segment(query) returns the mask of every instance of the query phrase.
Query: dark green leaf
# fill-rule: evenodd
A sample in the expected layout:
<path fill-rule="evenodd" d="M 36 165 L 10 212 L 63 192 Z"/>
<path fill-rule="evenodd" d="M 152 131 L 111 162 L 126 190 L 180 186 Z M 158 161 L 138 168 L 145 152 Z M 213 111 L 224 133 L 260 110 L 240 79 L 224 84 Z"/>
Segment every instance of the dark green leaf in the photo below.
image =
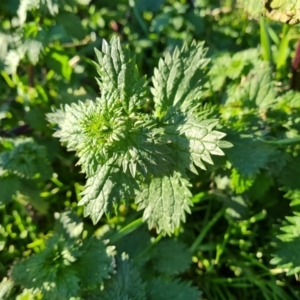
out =
<path fill-rule="evenodd" d="M 153 178 L 147 187 L 137 196 L 136 201 L 139 209 L 144 209 L 143 218 L 148 221 L 149 228 L 156 226 L 157 232 L 161 232 L 164 234 L 171 234 L 180 225 L 180 221 L 185 221 L 185 211 L 190 213 L 191 199 L 190 201 L 192 195 L 189 189 L 190 185 L 186 179 L 181 177 L 181 175 L 175 171 L 173 175 Z"/>
<path fill-rule="evenodd" d="M 80 40 L 84 39 L 86 34 L 85 31 L 82 26 L 80 18 L 74 13 L 65 11 L 59 13 L 56 17 L 56 21 L 61 24 L 64 28 L 67 34 L 76 39 Z"/>
<path fill-rule="evenodd" d="M 159 273 L 171 275 L 177 274 L 184 271 L 188 268 L 191 263 L 191 254 L 186 246 L 181 242 L 170 239 L 165 239 L 159 243 L 155 248 L 153 253 L 152 260 L 154 263 L 154 267 Z"/>
<path fill-rule="evenodd" d="M 300 243 L 300 217 L 298 213 L 296 216 L 290 217 L 286 217 L 290 224 L 281 228 L 284 233 L 277 237 L 283 242 L 280 245 L 280 249 L 275 253 L 274 257 L 271 261 L 272 264 L 276 264 L 280 268 L 285 269 L 288 275 L 292 275 L 296 274 L 300 272 L 300 259 L 299 255 Z"/>
<path fill-rule="evenodd" d="M 238 136 L 236 135 L 228 138 L 231 143 L 235 146 L 226 150 L 226 154 L 232 164 L 239 172 L 243 176 L 252 176 L 259 171 L 260 168 L 265 168 L 269 162 L 274 160 L 274 155 L 278 152 L 275 146 L 261 142 L 250 137 L 244 136 Z"/>
<path fill-rule="evenodd" d="M 102 293 L 100 298 L 104 300 L 112 300 L 110 299 L 119 300 L 145 300 L 147 299 L 145 291 L 145 285 L 141 280 L 139 272 L 126 257 L 123 253 L 122 258 L 117 260 L 116 265 L 117 263 L 116 273 L 111 280 L 107 283 L 103 292 Z"/>
<path fill-rule="evenodd" d="M 178 280 L 168 281 L 162 279 L 162 278 L 158 278 L 153 280 L 148 284 L 147 288 L 149 291 L 149 300 L 164 300 L 168 299 L 177 300 L 199 300 L 200 296 L 201 296 L 201 292 L 194 287 L 191 287 L 188 283 L 182 282 Z"/>

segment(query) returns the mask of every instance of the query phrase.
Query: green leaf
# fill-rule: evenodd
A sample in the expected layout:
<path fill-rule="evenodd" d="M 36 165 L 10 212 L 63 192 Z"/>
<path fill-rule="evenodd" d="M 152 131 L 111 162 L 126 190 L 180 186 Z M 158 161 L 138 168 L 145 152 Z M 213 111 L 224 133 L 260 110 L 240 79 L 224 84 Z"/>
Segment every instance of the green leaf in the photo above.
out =
<path fill-rule="evenodd" d="M 57 51 L 51 51 L 49 55 L 47 60 L 48 64 L 58 75 L 62 75 L 65 79 L 69 81 L 71 77 L 72 73 L 72 68 L 69 63 L 69 57 L 65 54 L 61 52 Z"/>
<path fill-rule="evenodd" d="M 231 56 L 229 53 L 223 53 L 212 59 L 211 67 L 208 74 L 210 78 L 210 88 L 215 92 L 219 92 L 224 85 L 227 78 L 234 80 L 240 81 L 240 77 L 247 75 L 252 68 L 257 69 L 261 63 L 261 61 L 259 58 L 259 54 L 257 49 L 249 49 L 242 51 L 238 52 Z"/>
<path fill-rule="evenodd" d="M 290 206 L 296 206 L 300 205 L 300 189 L 296 189 L 298 190 L 290 190 L 285 194 L 285 198 L 287 198 L 291 200 Z"/>
<path fill-rule="evenodd" d="M 249 81 L 249 85 L 245 85 L 245 89 L 248 93 L 249 97 L 249 101 L 255 101 L 256 104 L 259 109 L 260 110 L 264 110 L 270 107 L 275 101 L 276 94 L 272 80 L 271 71 L 270 69 L 267 69 L 267 71 L 263 71 L 258 73 L 253 79 Z"/>
<path fill-rule="evenodd" d="M 234 57 L 227 53 L 224 53 L 217 57 L 212 59 L 211 67 L 208 74 L 210 78 L 210 86 L 212 90 L 216 92 L 220 90 L 224 85 L 227 78 L 234 79 L 232 80 L 239 78 L 246 64 L 246 59 L 236 59 L 234 62 Z"/>
<path fill-rule="evenodd" d="M 44 179 L 48 179 L 52 175 L 52 171 L 48 160 L 46 151 L 45 147 L 38 145 L 30 138 L 24 139 L 18 139 L 14 142 L 15 146 L 13 150 L 9 151 L 3 151 L 0 155 L 0 169 L 5 170 L 11 174 L 15 174 L 19 177 L 26 178 L 31 178 L 37 174 L 38 174 Z"/>
<path fill-rule="evenodd" d="M 298 157 L 289 157 L 286 162 L 285 166 L 282 171 L 279 175 L 279 181 L 282 185 L 291 189 L 299 189 L 300 187 L 300 155 L 296 156 Z"/>
<path fill-rule="evenodd" d="M 268 163 L 276 159 L 277 151 L 276 146 L 262 142 L 263 141 L 253 139 L 253 137 L 244 135 L 238 136 L 236 135 L 228 138 L 234 145 L 234 147 L 226 150 L 226 154 L 229 160 L 242 176 L 252 176 L 259 171 L 260 168 L 266 168 Z"/>
<path fill-rule="evenodd" d="M 262 17 L 260 17 L 260 32 L 261 42 L 262 56 L 264 60 L 270 63 L 272 63 L 272 56 L 271 47 L 270 38 L 268 30 L 268 27 L 264 18 Z"/>
<path fill-rule="evenodd" d="M 98 73 L 101 76 L 98 82 L 101 92 L 102 98 L 110 101 L 106 104 L 111 106 L 115 103 L 112 100 L 117 99 L 116 104 L 120 103 L 123 107 L 125 111 L 129 113 L 133 111 L 137 111 L 147 100 L 146 96 L 147 92 L 145 77 L 140 77 L 136 64 L 135 56 L 131 56 L 128 47 L 122 50 L 120 40 L 116 38 L 112 38 L 109 45 L 104 39 L 102 43 L 102 51 L 95 49 L 98 61 L 96 65 Z M 113 99 L 111 97 L 111 95 L 115 95 Z"/>
<path fill-rule="evenodd" d="M 169 234 L 173 233 L 175 229 L 179 227 L 181 220 L 185 222 L 185 211 L 190 213 L 190 206 L 192 206 L 191 197 L 192 195 L 188 187 L 190 186 L 189 182 L 179 174 L 176 170 L 172 175 L 153 178 L 150 183 L 146 186 L 142 192 L 137 195 L 136 201 L 139 210 L 144 209 L 143 218 L 148 221 L 149 228 L 156 227 L 158 233 Z"/>
<path fill-rule="evenodd" d="M 80 18 L 74 13 L 73 12 L 61 11 L 56 17 L 56 22 L 62 24 L 63 27 L 68 35 L 77 39 L 80 40 L 84 39 L 85 35 L 85 31 L 82 26 Z"/>
<path fill-rule="evenodd" d="M 125 237 L 127 238 L 122 238 L 117 242 L 116 246 L 119 253 L 123 253 L 124 252 L 128 254 L 131 259 L 134 259 L 141 253 L 151 245 L 151 237 L 149 232 L 146 226 L 142 226 L 132 232 Z M 139 256 L 139 258 L 138 262 L 142 261 L 143 263 L 151 257 L 145 253 L 141 256 Z M 134 247 L 131 246 L 134 245 Z"/>
<path fill-rule="evenodd" d="M 213 164 L 213 162 L 210 155 L 224 155 L 224 152 L 219 148 L 227 148 L 232 146 L 232 144 L 225 141 L 220 141 L 226 134 L 218 131 L 214 131 L 213 128 L 218 124 L 218 120 L 212 119 L 201 120 L 201 118 L 196 115 L 189 114 L 185 115 L 177 113 L 175 116 L 169 119 L 165 126 L 164 133 L 164 137 L 166 142 L 173 151 L 174 160 L 180 168 L 186 168 L 197 174 L 196 166 L 202 169 L 207 170 L 203 162 L 204 161 L 209 164 Z"/>
<path fill-rule="evenodd" d="M 281 73 L 281 77 L 287 66 L 287 62 L 289 55 L 289 44 L 292 38 L 292 33 L 290 29 L 291 28 L 290 26 L 285 24 L 283 27 L 281 37 L 280 35 L 281 38 L 279 46 L 278 53 L 276 59 L 276 69 L 279 75 L 279 73 Z"/>
<path fill-rule="evenodd" d="M 144 174 L 149 172 L 153 174 L 159 173 L 161 169 L 171 163 L 168 157 L 168 148 L 159 136 L 155 129 L 151 129 L 156 125 L 152 117 L 136 113 L 127 114 L 123 107 L 115 107 L 108 102 L 104 103 L 105 99 L 101 98 L 95 102 L 91 102 L 66 105 L 64 109 L 60 110 L 48 115 L 48 120 L 54 123 L 59 123 L 59 128 L 53 136 L 59 137 L 62 142 L 66 143 L 69 150 L 76 150 L 80 158 L 79 163 L 88 176 L 92 176 L 96 173 L 99 164 L 104 164 L 114 156 L 113 160 L 125 173 L 128 169 L 134 178 L 137 171 Z M 112 99 L 118 101 L 117 97 Z"/>
<path fill-rule="evenodd" d="M 291 142 L 295 139 L 296 140 L 300 134 L 300 92 L 290 90 L 285 93 L 281 95 L 277 98 L 277 102 L 274 106 L 272 110 L 274 121 L 276 118 L 276 124 L 280 124 L 289 131 L 285 134 L 288 139 L 284 139 L 277 141 L 273 140 L 267 142 L 275 142 L 284 144 L 285 143 Z"/>
<path fill-rule="evenodd" d="M 83 222 L 74 214 L 70 211 L 68 211 L 61 214 L 57 213 L 55 215 L 56 222 L 55 227 L 55 232 L 61 236 L 63 236 L 66 240 L 75 238 L 79 238 L 82 233 L 83 229 Z"/>
<path fill-rule="evenodd" d="M 39 188 L 39 184 L 37 184 L 41 181 L 25 179 L 21 179 L 20 184 L 16 198 L 17 201 L 21 201 L 23 203 L 27 203 L 33 206 L 33 208 L 37 210 L 40 214 L 46 214 L 48 211 L 49 206 L 49 202 L 46 201 L 46 199 L 41 197 L 40 195 L 41 191 Z"/>
<path fill-rule="evenodd" d="M 43 42 L 41 40 L 35 39 L 27 39 L 22 46 L 23 49 L 22 49 L 26 54 L 30 63 L 31 63 L 34 65 L 36 65 L 39 60 L 40 55 L 42 51 L 44 48 Z"/>
<path fill-rule="evenodd" d="M 134 188 L 139 188 L 134 180 L 134 179 L 128 176 L 114 167 L 112 159 L 102 166 L 99 166 L 95 175 L 88 178 L 86 187 L 83 193 L 83 197 L 78 205 L 85 205 L 84 212 L 84 216 L 90 216 L 94 224 L 96 224 L 104 213 L 108 213 L 113 211 L 113 208 L 117 208 L 122 199 L 129 200 L 129 197 L 134 195 Z"/>
<path fill-rule="evenodd" d="M 274 257 L 271 261 L 272 264 L 276 264 L 280 268 L 285 269 L 288 275 L 292 275 L 296 274 L 300 272 L 300 259 L 299 255 L 300 243 L 300 216 L 298 213 L 296 216 L 290 217 L 286 217 L 290 224 L 281 228 L 284 233 L 277 237 L 283 242 L 280 245 L 280 249 L 275 253 Z"/>
<path fill-rule="evenodd" d="M 188 268 L 191 263 L 191 253 L 188 249 L 186 245 L 178 241 L 171 239 L 165 239 L 160 242 L 156 246 L 152 255 L 151 259 L 154 263 L 154 269 L 163 274 L 174 275 L 180 273 L 184 271 Z"/>
<path fill-rule="evenodd" d="M 184 45 L 181 50 L 176 47 L 172 56 L 168 53 L 164 59 L 160 59 L 158 68 L 154 69 L 154 75 L 152 79 L 153 83 L 153 87 L 151 91 L 154 97 L 155 107 L 155 115 L 159 117 L 166 115 L 169 109 L 173 109 L 175 107 L 184 111 L 190 110 L 193 103 L 195 106 L 199 105 L 199 101 L 203 92 L 203 86 L 205 82 L 204 69 L 208 63 L 209 60 L 205 57 L 207 50 L 203 48 L 203 43 L 197 44 L 194 41 L 191 46 Z"/>
<path fill-rule="evenodd" d="M 79 279 L 75 271 L 70 265 L 76 258 L 76 253 L 78 256 L 76 249 L 57 236 L 55 236 L 48 240 L 45 250 L 22 261 L 15 265 L 12 271 L 13 280 L 18 284 L 20 284 L 27 288 L 37 288 L 41 290 L 46 300 L 52 300 L 67 299 L 78 294 L 79 290 Z"/>
<path fill-rule="evenodd" d="M 0 200 L 0 205 L 6 204 L 12 201 L 12 196 L 16 194 L 20 187 L 20 182 L 17 176 L 11 175 L 10 176 L 0 177 L 0 185 L 1 189 Z"/>
<path fill-rule="evenodd" d="M 241 106 L 249 108 L 254 108 L 258 107 L 259 111 L 264 111 L 272 106 L 276 101 L 276 95 L 272 79 L 271 70 L 265 66 L 265 68 L 256 71 L 249 74 L 247 79 L 238 87 L 240 88 L 235 89 L 233 93 L 229 95 L 229 101 L 232 103 L 237 102 L 241 103 Z"/>
<path fill-rule="evenodd" d="M 163 3 L 163 0 L 154 0 L 150 2 L 147 0 L 136 0 L 135 3 L 136 6 L 139 11 L 143 12 L 147 10 L 153 12 L 158 12 L 160 8 L 160 7 Z"/>
<path fill-rule="evenodd" d="M 28 124 L 29 124 L 30 128 L 32 128 L 36 130 L 45 131 L 48 129 L 47 126 L 48 125 L 46 120 L 45 119 L 45 111 L 40 108 L 42 107 L 36 107 L 31 107 L 29 111 L 26 114 L 25 119 Z"/>
<path fill-rule="evenodd" d="M 121 258 L 118 259 L 116 263 L 117 267 L 116 269 L 116 273 L 112 279 L 106 284 L 104 290 L 99 298 L 105 300 L 112 300 L 110 299 L 119 300 L 144 300 L 148 299 L 145 292 L 145 285 L 142 281 L 139 272 L 128 259 L 124 253 L 123 253 Z"/>
<path fill-rule="evenodd" d="M 273 177 L 270 177 L 269 172 L 267 169 L 265 172 L 260 172 L 259 174 L 255 176 L 255 180 L 251 187 L 249 191 L 250 199 L 256 200 L 260 200 L 265 198 L 263 197 L 267 195 L 266 194 L 270 189 L 270 187 L 274 184 L 274 180 Z"/>
<path fill-rule="evenodd" d="M 255 178 L 244 176 L 241 175 L 237 169 L 233 169 L 230 178 L 230 185 L 233 191 L 238 194 L 242 194 L 250 188 L 253 184 L 255 180 Z"/>
<path fill-rule="evenodd" d="M 91 238 L 82 239 L 81 233 L 83 228 L 79 218 L 73 215 L 69 211 L 60 215 L 56 215 L 57 222 L 56 227 L 56 231 L 52 237 L 47 241 L 45 249 L 40 253 L 33 255 L 18 263 L 13 267 L 12 274 L 13 280 L 17 283 L 29 289 L 39 289 L 43 295 L 43 299 L 50 300 L 68 299 L 78 296 L 80 292 L 81 286 L 85 289 L 99 287 L 112 271 L 113 266 L 112 261 L 112 247 L 106 247 L 102 240 Z"/>
<path fill-rule="evenodd" d="M 112 250 L 114 250 L 114 247 L 106 247 L 104 243 L 100 240 L 94 237 L 91 237 L 83 243 L 83 245 L 81 248 L 82 254 L 79 260 L 74 263 L 74 268 L 75 268 L 80 279 L 81 286 L 84 288 L 97 288 L 103 284 L 104 279 L 108 279 L 113 271 L 114 265 L 111 259 L 112 255 Z"/>
<path fill-rule="evenodd" d="M 168 299 L 177 300 L 200 300 L 201 292 L 194 287 L 191 287 L 189 283 L 183 282 L 177 279 L 172 281 L 167 281 L 161 278 L 156 278 L 158 279 L 151 280 L 146 288 L 149 290 L 149 300 L 164 300 Z"/>

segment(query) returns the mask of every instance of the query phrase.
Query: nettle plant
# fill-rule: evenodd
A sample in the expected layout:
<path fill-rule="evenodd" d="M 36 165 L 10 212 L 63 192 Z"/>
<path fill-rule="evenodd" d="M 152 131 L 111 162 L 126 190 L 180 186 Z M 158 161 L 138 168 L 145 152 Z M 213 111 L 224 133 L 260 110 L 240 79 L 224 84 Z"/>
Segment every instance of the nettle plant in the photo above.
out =
<path fill-rule="evenodd" d="M 173 54 L 161 59 L 152 79 L 153 86 L 149 88 L 145 77 L 140 76 L 133 57 L 128 48 L 122 49 L 118 38 L 113 38 L 110 43 L 103 41 L 102 51 L 96 50 L 98 61 L 96 65 L 100 77 L 97 79 L 100 89 L 100 97 L 94 101 L 88 100 L 65 106 L 48 115 L 48 121 L 57 124 L 58 128 L 54 135 L 72 151 L 76 151 L 81 167 L 87 178 L 86 186 L 79 204 L 84 206 L 84 216 L 90 216 L 95 225 L 105 213 L 109 215 L 118 208 L 121 203 L 127 203 L 134 199 L 138 210 L 144 210 L 142 219 L 147 220 L 150 229 L 155 227 L 158 233 L 171 235 L 185 218 L 185 213 L 190 211 L 192 194 L 189 189 L 191 185 L 186 174 L 187 170 L 197 174 L 197 167 L 205 170 L 205 163 L 214 164 L 211 155 L 224 155 L 222 148 L 232 147 L 231 143 L 221 140 L 225 134 L 215 129 L 218 119 L 207 119 L 209 112 L 201 109 L 201 98 L 205 81 L 205 69 L 209 60 L 205 58 L 206 50 L 201 43 L 193 42 L 189 48 L 186 44 L 180 49 L 176 48 Z M 152 113 L 145 113 L 142 108 L 152 98 L 154 106 Z M 153 98 L 149 94 L 150 89 Z"/>
<path fill-rule="evenodd" d="M 212 272 L 209 264 L 194 276 L 192 267 L 182 278 L 190 279 L 203 290 L 206 298 L 216 299 L 222 290 L 228 298 L 245 298 L 246 290 L 253 290 L 253 295 L 269 299 L 277 295 L 281 299 L 288 299 L 273 279 L 269 282 L 264 264 L 257 260 L 252 248 L 263 249 L 266 261 L 273 248 L 269 246 L 272 234 L 261 235 L 261 227 L 255 222 L 269 218 L 264 226 L 268 232 L 279 219 L 273 209 L 278 201 L 282 215 L 282 192 L 287 192 L 286 197 L 291 200 L 291 206 L 299 205 L 299 145 L 299 121 L 300 93 L 279 89 L 273 78 L 274 72 L 260 57 L 257 49 L 251 49 L 231 55 L 227 53 L 213 58 L 209 74 L 205 74 L 208 61 L 203 44 L 186 45 L 161 59 L 152 79 L 151 89 L 145 77 L 139 76 L 134 59 L 127 48 L 122 50 L 119 39 L 112 39 L 110 44 L 104 41 L 102 51 L 97 51 L 100 94 L 99 98 L 64 106 L 47 117 L 57 128 L 56 135 L 69 150 L 76 152 L 87 182 L 79 203 L 96 224 L 104 214 L 108 216 L 117 213 L 121 204 L 131 205 L 135 210 L 143 210 L 143 217 L 152 231 L 141 225 L 141 218 L 133 221 L 133 217 L 141 213 L 127 214 L 125 222 L 122 215 L 116 222 L 105 220 L 91 235 L 79 217 L 69 211 L 55 214 L 56 224 L 54 231 L 38 239 L 34 237 L 34 255 L 24 252 L 24 259 L 15 263 L 0 284 L 0 297 L 7 300 L 44 299 L 48 300 L 67 299 L 166 300 L 199 300 L 202 292 L 177 276 L 190 268 L 191 254 L 197 252 L 196 259 L 205 262 L 208 256 L 198 247 L 211 226 L 223 215 L 229 224 L 224 237 L 212 231 L 209 240 L 216 240 L 216 258 L 211 260 L 211 266 L 221 265 Z M 34 194 L 40 195 L 41 188 L 53 173 L 46 148 L 30 138 L 13 137 L 1 136 L 0 175 L 0 203 L 9 203 L 17 190 L 16 202 L 24 203 L 21 198 L 24 194 L 39 211 L 48 212 L 40 198 L 35 202 Z M 226 151 L 228 160 L 224 171 L 209 178 L 210 190 L 193 196 L 203 199 L 209 195 L 205 216 L 197 229 L 201 231 L 189 249 L 180 240 L 188 240 L 185 235 L 189 230 L 176 230 L 192 207 L 190 173 L 196 174 L 213 162 L 210 155 L 223 155 L 221 148 L 231 147 L 231 143 L 221 140 L 226 135 L 218 130 L 218 120 L 209 118 L 209 112 L 203 104 L 210 96 L 222 98 L 222 104 L 218 106 L 221 119 L 234 146 Z M 275 271 L 299 274 L 299 213 L 295 211 L 293 217 L 288 217 L 279 239 L 283 242 L 271 262 L 279 267 Z M 0 226 L 0 248 L 9 237 L 7 232 L 12 224 L 35 234 L 31 218 L 24 221 L 15 210 Z M 238 282 L 215 280 L 216 276 L 228 276 L 230 270 L 241 270 L 235 275 Z M 211 212 L 212 198 L 220 199 L 227 208 Z M 260 277 L 258 290 L 246 288 L 255 286 L 253 272 Z M 240 244 L 241 237 L 247 234 L 247 243 Z M 238 286 L 246 287 L 244 291 L 234 289 Z M 162 235 L 171 235 L 175 232 L 173 239 Z M 211 86 L 206 92 L 204 86 Z"/>
<path fill-rule="evenodd" d="M 205 163 L 214 164 L 210 155 L 224 155 L 222 148 L 231 147 L 231 143 L 221 140 L 226 134 L 215 130 L 219 120 L 207 118 L 211 110 L 205 110 L 200 100 L 204 96 L 205 72 L 208 61 L 203 43 L 186 45 L 160 60 L 158 68 L 154 70 L 153 87 L 149 88 L 145 77 L 139 76 L 134 57 L 130 56 L 128 48 L 122 49 L 119 39 L 113 38 L 110 43 L 103 41 L 102 51 L 96 51 L 98 61 L 96 65 L 99 75 L 100 97 L 94 101 L 89 100 L 65 106 L 48 115 L 48 120 L 57 126 L 55 134 L 69 150 L 76 151 L 82 170 L 86 175 L 87 181 L 79 205 L 84 206 L 84 216 L 90 216 L 95 225 L 105 213 L 108 217 L 118 211 L 120 204 L 133 204 L 137 210 L 144 210 L 142 219 L 147 221 L 150 229 L 156 228 L 156 237 L 142 225 L 141 217 L 119 229 L 103 225 L 90 236 L 78 216 L 69 211 L 55 214 L 56 224 L 54 231 L 45 238 L 36 253 L 14 264 L 10 272 L 10 279 L 4 278 L 0 284 L 0 298 L 11 300 L 14 294 L 20 292 L 16 299 L 20 300 L 31 299 L 59 300 L 63 299 L 78 300 L 82 299 L 157 300 L 173 299 L 180 300 L 198 300 L 202 292 L 189 282 L 181 280 L 178 275 L 188 269 L 191 261 L 191 251 L 179 239 L 161 238 L 165 235 L 171 235 L 180 225 L 192 205 L 188 171 L 197 174 L 199 169 L 205 169 Z M 16 143 L 13 151 L 13 144 L 3 139 L 4 151 L 0 156 L 1 178 L 25 187 L 30 181 L 48 178 L 51 170 L 43 147 L 34 146 L 35 142 L 29 139 Z M 153 103 L 154 107 L 151 113 L 145 111 L 145 106 Z M 41 165 L 45 166 L 43 172 L 38 171 Z M 29 174 L 26 165 L 32 165 Z M 24 179 L 24 171 L 29 177 Z M 46 173 L 45 165 L 49 167 Z"/>
<path fill-rule="evenodd" d="M 96 51 L 98 61 L 96 65 L 99 75 L 100 97 L 93 101 L 89 100 L 65 106 L 48 115 L 48 120 L 58 126 L 55 136 L 71 150 L 76 151 L 82 170 L 87 175 L 87 182 L 79 205 L 84 205 L 84 213 L 96 224 L 104 214 L 109 216 L 118 210 L 120 203 L 130 204 L 134 201 L 138 210 L 144 210 L 143 219 L 148 221 L 149 229 L 156 228 L 158 235 L 154 239 L 144 227 L 140 227 L 140 219 L 131 223 L 120 231 L 114 232 L 110 229 L 88 237 L 79 218 L 71 212 L 56 213 L 56 226 L 54 232 L 46 242 L 45 249 L 14 265 L 11 272 L 14 283 L 24 287 L 18 299 L 74 299 L 163 300 L 167 299 L 186 300 L 198 300 L 202 293 L 187 281 L 182 281 L 177 276 L 188 268 L 191 260 L 191 251 L 178 240 L 166 238 L 160 242 L 162 235 L 171 235 L 185 218 L 185 213 L 190 211 L 192 194 L 189 189 L 191 185 L 186 174 L 187 170 L 197 173 L 197 167 L 205 170 L 205 163 L 214 164 L 210 155 L 224 155 L 221 148 L 231 147 L 231 143 L 221 140 L 226 134 L 214 130 L 219 120 L 207 118 L 209 112 L 201 108 L 201 97 L 204 93 L 205 71 L 208 61 L 203 43 L 186 46 L 160 60 L 158 68 L 154 70 L 152 93 L 154 105 L 153 113 L 145 113 L 142 108 L 150 99 L 146 78 L 139 76 L 134 57 L 130 56 L 128 48 L 122 49 L 119 39 L 113 38 L 110 43 L 103 41 L 102 51 Z M 0 285 L 0 293 L 13 290 L 13 282 L 4 280 Z"/>

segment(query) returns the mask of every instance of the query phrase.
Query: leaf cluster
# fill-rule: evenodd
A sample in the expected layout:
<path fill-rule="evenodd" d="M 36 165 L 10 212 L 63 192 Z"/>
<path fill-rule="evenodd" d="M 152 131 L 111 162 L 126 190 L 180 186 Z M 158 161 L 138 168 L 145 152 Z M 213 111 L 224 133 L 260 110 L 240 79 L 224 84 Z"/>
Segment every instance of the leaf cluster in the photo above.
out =
<path fill-rule="evenodd" d="M 150 228 L 155 226 L 158 232 L 170 234 L 179 226 L 180 220 L 185 220 L 185 211 L 190 212 L 190 198 L 189 183 L 186 176 L 186 169 L 197 174 L 197 168 L 206 169 L 203 162 L 214 164 L 210 155 L 223 155 L 221 148 L 231 147 L 231 144 L 220 140 L 226 135 L 213 129 L 219 121 L 206 118 L 207 112 L 197 112 L 197 107 L 203 93 L 204 69 L 208 62 L 203 45 L 194 43 L 189 47 L 185 45 L 181 50 L 176 48 L 173 54 L 161 59 L 158 66 L 154 71 L 152 92 L 154 103 L 154 114 L 143 113 L 140 109 L 148 99 L 145 78 L 139 77 L 134 58 L 131 57 L 128 48 L 122 49 L 119 39 L 112 39 L 110 44 L 103 42 L 102 51 L 96 51 L 98 62 L 96 66 L 100 77 L 98 81 L 101 93 L 100 97 L 93 101 L 80 102 L 66 106 L 47 116 L 50 122 L 58 124 L 58 129 L 55 134 L 70 150 L 75 150 L 79 158 L 78 162 L 87 176 L 87 184 L 79 205 L 85 205 L 85 216 L 91 216 L 94 223 L 98 222 L 104 213 L 109 213 L 123 201 L 127 202 L 135 196 L 138 209 L 144 209 L 144 219 L 148 221 Z"/>
<path fill-rule="evenodd" d="M 275 257 L 271 261 L 271 263 L 277 265 L 277 267 L 282 269 L 289 275 L 299 274 L 300 268 L 300 263 L 298 253 L 300 245 L 299 244 L 300 226 L 299 215 L 297 214 L 291 217 L 286 217 L 289 224 L 284 226 L 281 228 L 282 234 L 277 236 L 282 242 L 280 245 L 279 249 L 274 255 Z"/>
<path fill-rule="evenodd" d="M 19 191 L 26 194 L 28 189 L 28 185 L 32 187 L 39 182 L 49 179 L 52 175 L 52 169 L 50 165 L 45 147 L 38 144 L 29 138 L 5 139 L 6 138 L 0 140 L 3 150 L 0 155 L 0 184 L 2 188 L 2 193 L 0 199 L 1 204 L 7 203 L 11 201 L 13 196 Z"/>
<path fill-rule="evenodd" d="M 57 222 L 54 234 L 47 240 L 44 250 L 16 264 L 13 268 L 12 273 L 12 277 L 15 283 L 23 285 L 25 288 L 40 291 L 43 295 L 44 299 L 68 299 L 78 295 L 80 289 L 89 290 L 100 286 L 105 278 L 108 278 L 113 269 L 112 248 L 105 245 L 104 242 L 94 237 L 87 238 L 82 240 L 83 228 L 83 223 L 74 215 L 69 212 L 60 215 L 56 215 Z"/>
<path fill-rule="evenodd" d="M 284 216 L 298 216 L 299 192 L 299 93 L 290 89 L 290 59 L 294 56 L 295 43 L 299 36 L 298 27 L 262 19 L 260 23 L 256 21 L 264 9 L 262 1 L 166 0 L 72 1 L 49 0 L 19 1 L 11 0 L 0 3 L 0 134 L 1 138 L 0 155 L 5 166 L 0 176 L 0 278 L 5 277 L 0 285 L 0 299 L 10 292 L 9 300 L 43 299 L 74 288 L 77 292 L 73 299 L 161 299 L 200 299 L 200 292 L 194 286 L 202 290 L 204 299 L 270 299 L 293 300 L 300 297 L 297 281 L 297 236 L 297 220 L 285 221 Z M 224 150 L 226 156 L 212 156 L 213 165 L 209 164 L 209 155 L 198 154 L 205 132 L 211 125 L 213 131 L 223 131 L 234 147 Z M 92 277 L 76 266 L 91 253 L 95 260 L 108 250 L 108 245 L 116 245 L 115 251 L 107 256 L 111 264 L 110 278 L 94 283 L 99 274 L 94 275 L 90 260 L 85 262 Z M 56 131 L 68 127 L 74 135 L 69 148 L 78 154 L 80 165 L 75 167 L 76 158 L 53 138 L 44 115 L 60 105 L 62 113 L 55 112 Z M 37 288 L 32 287 L 30 274 L 18 284 L 12 281 L 10 269 L 27 262 L 36 278 L 35 267 L 46 266 L 50 274 L 41 273 L 42 277 Z M 89 219 L 76 220 L 61 213 L 57 224 L 70 225 L 54 225 L 53 214 L 69 209 L 82 216 L 85 207 L 97 219 L 100 212 L 111 218 L 102 217 L 96 226 L 92 226 Z M 295 20 L 293 1 L 265 1 L 269 6 L 269 12 Z M 97 51 L 98 61 L 93 65 L 94 48 L 100 49 L 103 39 L 110 40 L 112 36 L 118 36 L 123 45 L 107 43 L 104 51 Z M 142 210 L 152 230 L 134 227 L 142 222 L 136 209 Z M 274 238 L 283 226 L 289 227 L 289 236 L 275 243 Z M 163 233 L 174 233 L 172 240 L 155 234 L 155 229 Z M 74 119 L 68 126 L 64 124 L 66 113 Z M 71 281 L 61 278 L 60 272 L 65 270 Z M 274 252 L 277 260 L 273 266 L 269 263 Z M 77 206 L 83 195 L 86 204 Z M 52 281 L 47 297 L 49 274 Z M 207 53 L 200 41 L 206 41 Z M 290 270 L 295 276 L 285 276 Z M 86 117 L 87 122 L 77 122 Z M 117 157 L 124 154 L 124 161 Z M 254 8 L 258 14 L 253 18 Z M 186 224 L 179 224 L 181 218 Z"/>
<path fill-rule="evenodd" d="M 169 297 L 180 300 L 184 297 L 191 299 L 199 299 L 200 292 L 190 284 L 173 277 L 187 269 L 190 263 L 190 254 L 186 246 L 180 242 L 169 239 L 159 242 L 156 248 L 154 248 L 149 235 L 144 228 L 131 233 L 128 237 L 130 241 L 143 239 L 139 246 L 142 252 L 143 256 L 129 245 L 122 240 L 117 244 L 117 248 L 107 245 L 108 241 L 94 236 L 84 237 L 83 224 L 77 216 L 70 212 L 56 214 L 56 226 L 54 232 L 46 242 L 45 249 L 15 264 L 12 270 L 12 278 L 15 284 L 19 284 L 26 287 L 18 299 L 23 299 L 29 292 L 34 297 L 45 299 L 91 299 L 154 299 L 165 299 Z M 0 290 L 3 299 L 10 299 L 9 294 L 13 286 L 10 281 L 5 280 L 0 283 Z M 181 258 L 175 262 L 173 257 Z M 126 248 L 130 252 L 126 255 Z"/>

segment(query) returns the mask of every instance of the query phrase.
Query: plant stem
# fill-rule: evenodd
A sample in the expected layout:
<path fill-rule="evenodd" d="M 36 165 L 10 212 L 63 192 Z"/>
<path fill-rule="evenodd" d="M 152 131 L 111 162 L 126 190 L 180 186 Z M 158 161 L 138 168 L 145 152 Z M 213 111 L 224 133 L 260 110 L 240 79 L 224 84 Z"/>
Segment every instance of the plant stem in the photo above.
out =
<path fill-rule="evenodd" d="M 226 208 L 223 208 L 219 210 L 214 216 L 207 224 L 203 229 L 190 248 L 190 251 L 193 253 L 198 247 L 200 245 L 207 234 L 208 232 L 215 223 L 222 217 L 224 213 Z"/>
<path fill-rule="evenodd" d="M 110 238 L 110 244 L 113 244 L 122 238 L 135 230 L 140 227 L 143 223 L 143 218 L 140 218 L 132 222 L 126 226 L 121 229 L 115 234 Z"/>
<path fill-rule="evenodd" d="M 141 28 L 146 36 L 148 35 L 148 29 L 146 24 L 140 14 L 136 6 L 136 4 L 134 0 L 129 0 L 129 4 L 132 8 L 135 16 L 137 20 L 141 27 Z"/>
<path fill-rule="evenodd" d="M 133 259 L 135 262 L 139 260 L 142 257 L 152 248 L 161 240 L 163 236 L 160 234 L 159 234 L 152 243 L 141 252 Z"/>
<path fill-rule="evenodd" d="M 264 60 L 269 62 L 271 65 L 272 60 L 271 49 L 271 45 L 268 31 L 266 21 L 263 16 L 260 19 L 260 35 L 262 51 L 262 56 Z"/>

